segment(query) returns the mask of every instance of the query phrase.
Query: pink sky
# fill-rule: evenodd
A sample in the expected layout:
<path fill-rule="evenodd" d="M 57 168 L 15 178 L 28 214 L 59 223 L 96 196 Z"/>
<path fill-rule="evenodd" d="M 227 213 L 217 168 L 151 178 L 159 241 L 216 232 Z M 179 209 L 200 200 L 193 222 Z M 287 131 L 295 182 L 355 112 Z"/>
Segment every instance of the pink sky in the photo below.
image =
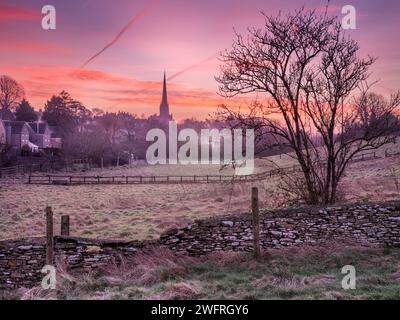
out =
<path fill-rule="evenodd" d="M 308 8 L 323 8 L 326 2 L 318 0 L 300 1 L 257 0 L 251 1 L 227 0 L 202 1 L 180 0 L 137 1 L 129 0 L 104 0 L 68 1 L 54 0 L 45 4 L 53 4 L 57 11 L 57 30 L 46 31 L 41 28 L 41 9 L 44 2 L 33 0 L 0 1 L 0 74 L 8 74 L 24 85 L 28 100 L 39 110 L 52 95 L 65 89 L 89 108 L 101 108 L 108 111 L 123 110 L 138 114 L 153 114 L 157 112 L 161 98 L 161 82 L 164 69 L 168 76 L 185 71 L 168 83 L 171 111 L 177 119 L 192 117 L 203 118 L 214 111 L 220 102 L 230 102 L 217 95 L 218 88 L 214 77 L 218 75 L 219 69 L 218 53 L 231 46 L 234 28 L 242 33 L 249 26 L 262 26 L 263 20 L 260 11 L 272 14 L 296 9 L 303 5 Z M 348 33 L 359 42 L 363 55 L 370 54 L 379 58 L 372 70 L 372 79 L 381 79 L 375 90 L 387 94 L 400 87 L 400 45 L 398 40 L 400 4 L 395 0 L 388 0 L 384 2 L 355 0 L 351 3 L 356 7 L 358 15 L 358 29 Z M 138 17 L 116 43 L 82 69 L 82 64 L 111 41 L 137 14 Z M 331 0 L 330 13 L 340 15 L 340 8 L 348 2 Z M 246 99 L 235 98 L 235 103 L 245 103 Z"/>

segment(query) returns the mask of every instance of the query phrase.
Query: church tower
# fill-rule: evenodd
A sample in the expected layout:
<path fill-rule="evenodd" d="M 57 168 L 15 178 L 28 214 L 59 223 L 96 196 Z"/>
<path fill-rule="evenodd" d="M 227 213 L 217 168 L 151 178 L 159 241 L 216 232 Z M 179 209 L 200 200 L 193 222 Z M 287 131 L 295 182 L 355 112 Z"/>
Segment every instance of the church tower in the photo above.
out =
<path fill-rule="evenodd" d="M 159 119 L 164 122 L 168 122 L 168 121 L 172 120 L 172 116 L 169 112 L 169 107 L 167 93 L 166 77 L 166 73 L 164 72 L 163 88 L 162 99 L 160 106 L 160 112 Z"/>

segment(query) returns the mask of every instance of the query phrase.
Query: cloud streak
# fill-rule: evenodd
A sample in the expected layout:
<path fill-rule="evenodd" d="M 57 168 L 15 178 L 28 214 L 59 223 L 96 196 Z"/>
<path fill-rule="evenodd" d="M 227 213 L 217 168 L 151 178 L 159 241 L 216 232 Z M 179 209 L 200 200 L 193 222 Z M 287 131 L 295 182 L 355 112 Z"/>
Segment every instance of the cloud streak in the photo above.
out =
<path fill-rule="evenodd" d="M 87 60 L 80 68 L 84 68 L 91 62 L 115 44 L 128 30 L 144 16 L 149 13 L 151 5 L 158 1 L 153 1 L 147 7 L 143 9 L 130 20 L 127 25 L 124 26 L 121 30 L 114 38 L 114 39 L 99 51 Z"/>
<path fill-rule="evenodd" d="M 168 78 L 167 80 L 170 81 L 178 77 L 187 72 L 200 66 L 205 63 L 214 59 L 219 55 L 216 54 L 214 55 L 209 57 L 203 60 L 198 63 L 191 65 L 184 69 L 176 73 L 169 77 Z"/>

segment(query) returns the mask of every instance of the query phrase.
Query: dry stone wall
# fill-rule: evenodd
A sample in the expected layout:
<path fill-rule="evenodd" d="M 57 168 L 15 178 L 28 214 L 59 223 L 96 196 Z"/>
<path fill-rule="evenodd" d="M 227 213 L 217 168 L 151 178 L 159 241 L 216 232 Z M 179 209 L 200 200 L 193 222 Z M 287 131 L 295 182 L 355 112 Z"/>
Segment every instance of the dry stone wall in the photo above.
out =
<path fill-rule="evenodd" d="M 332 240 L 345 238 L 367 245 L 371 244 L 392 247 L 400 247 L 400 202 L 379 204 L 358 204 L 325 208 L 303 208 L 262 212 L 260 218 L 261 233 L 260 237 L 262 246 L 266 249 L 292 246 L 313 245 Z M 124 258 L 152 246 L 165 246 L 180 254 L 201 255 L 211 252 L 228 250 L 241 251 L 252 251 L 252 223 L 250 214 L 242 214 L 196 221 L 185 228 L 170 230 L 163 234 L 158 241 L 134 241 L 130 242 L 122 241 L 110 241 L 65 237 L 55 237 L 55 252 L 56 262 L 61 260 L 66 262 L 69 268 L 80 271 L 91 270 L 98 268 L 111 262 L 118 264 Z M 0 241 L 0 289 L 12 289 L 20 287 L 30 287 L 39 285 L 42 278 L 41 270 L 45 264 L 45 239 L 27 239 L 14 241 Z"/>
<path fill-rule="evenodd" d="M 99 240 L 67 237 L 55 237 L 55 262 L 62 261 L 67 264 L 68 268 L 74 270 L 81 270 L 86 272 L 111 263 L 119 264 L 122 258 L 129 256 L 146 247 L 153 246 L 159 242 L 144 241 L 146 242 L 134 241 L 130 242 L 118 241 Z M 36 238 L 14 241 L 4 241 L 0 242 L 0 289 L 14 289 L 20 287 L 30 287 L 39 285 L 44 275 L 40 272 L 46 263 L 46 247 L 44 238 Z"/>
<path fill-rule="evenodd" d="M 260 226 L 261 232 L 260 237 L 262 248 L 278 248 L 290 246 L 312 245 L 337 239 L 347 239 L 367 245 L 372 244 L 395 247 L 400 247 L 400 202 L 382 204 L 363 204 L 322 208 L 304 208 L 263 212 L 260 217 Z M 221 217 L 202 221 L 198 221 L 184 229 L 178 230 L 170 230 L 161 236 L 161 242 L 175 251 L 197 255 L 215 251 L 231 250 L 238 251 L 252 251 L 253 243 L 251 214 L 246 215 Z"/>

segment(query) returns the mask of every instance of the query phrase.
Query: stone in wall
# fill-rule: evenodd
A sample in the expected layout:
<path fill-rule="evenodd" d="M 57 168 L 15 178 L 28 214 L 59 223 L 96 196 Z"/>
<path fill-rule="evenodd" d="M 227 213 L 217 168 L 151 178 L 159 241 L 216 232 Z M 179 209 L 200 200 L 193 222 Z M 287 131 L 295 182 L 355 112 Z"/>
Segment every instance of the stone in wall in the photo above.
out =
<path fill-rule="evenodd" d="M 136 253 L 137 251 L 157 244 L 157 242 L 147 241 L 143 242 L 137 241 L 125 242 L 127 241 L 112 241 L 66 237 L 55 237 L 54 245 L 55 247 L 54 253 L 56 263 L 61 260 L 66 263 L 67 267 L 72 270 L 76 270 L 89 271 L 106 265 L 110 263 L 120 263 L 122 258 Z M 46 247 L 44 238 L 36 238 L 16 241 L 4 241 L 0 242 L 0 289 L 13 289 L 21 287 L 31 287 L 39 285 L 44 276 L 41 272 L 46 262 Z"/>
<path fill-rule="evenodd" d="M 286 247 L 290 246 L 313 245 L 336 239 L 350 239 L 358 243 L 366 245 L 372 244 L 386 246 L 400 247 L 400 202 L 380 204 L 360 204 L 323 208 L 302 208 L 261 212 L 260 220 L 261 226 L 260 243 L 265 249 Z M 246 215 L 218 217 L 201 221 L 196 221 L 187 228 L 179 230 L 171 230 L 161 235 L 160 242 L 178 253 L 196 255 L 205 254 L 212 251 L 230 250 L 239 251 L 253 251 L 252 234 L 252 227 L 251 214 Z"/>

